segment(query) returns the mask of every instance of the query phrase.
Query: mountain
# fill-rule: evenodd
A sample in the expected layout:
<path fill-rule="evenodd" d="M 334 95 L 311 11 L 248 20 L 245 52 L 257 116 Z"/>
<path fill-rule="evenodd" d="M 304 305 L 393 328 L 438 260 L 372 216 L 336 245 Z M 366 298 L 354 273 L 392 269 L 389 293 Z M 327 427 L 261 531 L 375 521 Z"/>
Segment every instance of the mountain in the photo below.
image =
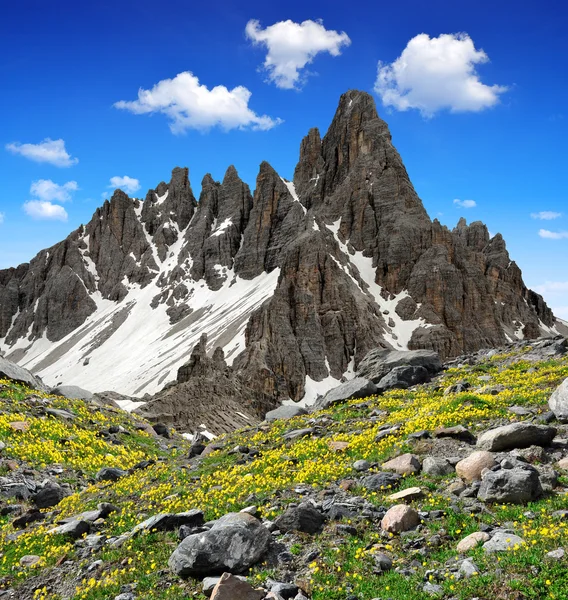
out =
<path fill-rule="evenodd" d="M 343 95 L 326 136 L 313 128 L 303 140 L 293 181 L 286 181 L 266 162 L 261 164 L 254 195 L 231 166 L 220 183 L 205 175 L 197 202 L 185 168 L 174 168 L 169 184 L 162 182 L 141 201 L 117 190 L 88 223 L 51 248 L 42 251 L 28 264 L 0 271 L 0 350 L 7 358 L 34 371 L 48 384 L 75 384 L 93 391 L 112 390 L 138 397 L 156 392 L 173 381 L 204 333 L 209 352 L 222 347 L 225 369 L 238 374 L 237 384 L 257 390 L 260 399 L 277 398 L 310 401 L 352 373 L 369 350 L 379 347 L 437 350 L 444 359 L 487 347 L 499 347 L 511 340 L 556 334 L 560 325 L 540 295 L 528 290 L 499 233 L 491 238 L 484 224 L 461 220 L 453 231 L 430 219 L 412 185 L 385 122 L 379 118 L 371 95 L 353 90 Z"/>

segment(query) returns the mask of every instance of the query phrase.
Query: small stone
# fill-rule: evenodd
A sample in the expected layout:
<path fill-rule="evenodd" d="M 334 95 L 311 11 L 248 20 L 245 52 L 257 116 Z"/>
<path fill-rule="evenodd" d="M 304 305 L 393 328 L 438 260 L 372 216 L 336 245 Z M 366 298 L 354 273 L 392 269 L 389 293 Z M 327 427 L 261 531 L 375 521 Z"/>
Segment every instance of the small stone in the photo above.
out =
<path fill-rule="evenodd" d="M 29 422 L 25 421 L 14 421 L 16 422 L 11 422 L 8 424 L 11 429 L 17 432 L 25 432 L 29 430 L 30 426 Z"/>
<path fill-rule="evenodd" d="M 37 564 L 41 561 L 41 557 L 37 555 L 25 555 L 20 558 L 19 563 L 22 566 L 27 568 L 32 567 Z"/>
<path fill-rule="evenodd" d="M 566 551 L 562 548 L 560 548 L 555 550 L 551 551 L 546 554 L 547 558 L 553 559 L 555 560 L 559 560 L 563 559 L 566 555 Z"/>
<path fill-rule="evenodd" d="M 392 559 L 388 556 L 381 552 L 377 552 L 379 553 L 375 553 L 373 557 L 376 565 L 381 571 L 389 571 L 392 569 L 393 563 Z"/>
<path fill-rule="evenodd" d="M 440 427 L 434 430 L 434 436 L 439 438 L 443 438 L 447 437 L 455 439 L 469 443 L 475 443 L 476 440 L 474 435 L 467 429 L 461 425 L 450 427 Z"/>
<path fill-rule="evenodd" d="M 388 500 L 392 501 L 396 501 L 409 502 L 423 497 L 424 493 L 422 492 L 421 488 L 417 487 L 411 487 L 388 496 Z"/>
<path fill-rule="evenodd" d="M 128 475 L 128 472 L 118 468 L 112 467 L 106 467 L 99 470 L 94 478 L 98 481 L 110 481 L 114 482 L 127 475 Z"/>
<path fill-rule="evenodd" d="M 456 549 L 458 553 L 463 554 L 471 550 L 480 544 L 489 540 L 490 536 L 486 533 L 481 531 L 477 531 L 467 536 L 461 540 L 458 544 Z"/>
<path fill-rule="evenodd" d="M 299 531 L 314 534 L 320 530 L 325 520 L 323 515 L 309 504 L 301 504 L 298 506 L 289 508 L 279 517 L 274 522 L 276 528 L 283 532 L 294 531 Z"/>
<path fill-rule="evenodd" d="M 479 570 L 476 564 L 470 559 L 467 559 L 462 562 L 460 566 L 459 571 L 464 577 L 469 578 L 475 576 L 479 574 Z"/>
<path fill-rule="evenodd" d="M 344 441 L 333 441 L 329 442 L 329 448 L 334 451 L 336 452 L 340 452 L 344 451 L 349 447 L 349 443 Z"/>
<path fill-rule="evenodd" d="M 564 470 L 568 470 L 568 457 L 566 457 L 557 462 L 557 466 L 562 469 Z"/>
<path fill-rule="evenodd" d="M 418 456 L 408 453 L 399 456 L 384 463 L 381 467 L 388 471 L 393 471 L 401 475 L 407 475 L 419 473 L 421 469 L 421 465 Z"/>
<path fill-rule="evenodd" d="M 412 508 L 405 505 L 396 505 L 389 509 L 381 521 L 381 529 L 390 533 L 399 533 L 413 529 L 420 524 L 420 517 L 417 511 Z"/>
<path fill-rule="evenodd" d="M 456 464 L 456 471 L 457 475 L 467 482 L 471 482 L 481 480 L 483 469 L 490 469 L 496 465 L 493 455 L 489 452 L 485 451 L 476 451 Z"/>
<path fill-rule="evenodd" d="M 371 467 L 371 463 L 365 460 L 361 459 L 362 460 L 357 460 L 353 465 L 353 469 L 359 472 L 363 472 L 369 470 Z"/>
<path fill-rule="evenodd" d="M 434 596 L 441 595 L 443 594 L 443 590 L 442 586 L 428 582 L 423 586 L 423 591 L 428 594 Z"/>

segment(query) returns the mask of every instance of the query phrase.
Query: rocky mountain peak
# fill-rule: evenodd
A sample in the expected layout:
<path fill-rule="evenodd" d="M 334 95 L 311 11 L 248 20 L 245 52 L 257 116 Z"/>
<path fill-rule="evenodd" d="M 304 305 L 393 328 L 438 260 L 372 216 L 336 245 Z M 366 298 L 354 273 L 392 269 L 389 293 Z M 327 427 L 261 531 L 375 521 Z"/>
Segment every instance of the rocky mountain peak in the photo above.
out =
<path fill-rule="evenodd" d="M 113 389 L 134 396 L 157 391 L 175 379 L 181 366 L 188 372 L 207 363 L 208 372 L 224 373 L 224 395 L 237 388 L 246 396 L 257 390 L 259 407 L 285 397 L 308 402 L 343 378 L 350 378 L 365 353 L 374 348 L 433 349 L 445 357 L 501 345 L 512 339 L 557 333 L 558 323 L 541 296 L 527 289 L 499 234 L 491 238 L 484 224 L 460 220 L 452 231 L 429 217 L 394 146 L 386 123 L 379 117 L 371 95 L 352 90 L 342 96 L 330 127 L 322 138 L 318 129 L 311 129 L 301 143 L 293 181 L 284 180 L 268 162 L 261 163 L 253 194 L 231 165 L 219 183 L 208 173 L 203 179 L 198 203 L 193 193 L 187 168 L 174 168 L 169 183 L 161 182 L 140 201 L 119 190 L 95 212 L 91 221 L 57 245 L 38 254 L 29 264 L 0 272 L 0 351 L 38 372 L 49 383 L 62 380 L 95 391 Z M 200 390 L 199 377 L 181 383 L 194 401 Z M 197 345 L 195 366 L 186 366 L 188 350 Z M 178 402 L 180 394 L 168 393 L 168 403 Z M 218 389 L 212 379 L 208 389 Z"/>

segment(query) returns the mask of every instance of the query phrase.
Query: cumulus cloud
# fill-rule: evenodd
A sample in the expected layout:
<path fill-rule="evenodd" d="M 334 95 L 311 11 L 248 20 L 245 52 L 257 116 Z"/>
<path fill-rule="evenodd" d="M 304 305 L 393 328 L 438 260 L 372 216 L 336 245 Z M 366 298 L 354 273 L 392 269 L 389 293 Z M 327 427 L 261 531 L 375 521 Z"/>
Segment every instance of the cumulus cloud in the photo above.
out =
<path fill-rule="evenodd" d="M 292 89 L 300 87 L 303 82 L 302 71 L 306 65 L 312 63 L 315 57 L 321 53 L 328 53 L 335 57 L 340 55 L 342 48 L 350 45 L 351 41 L 346 33 L 332 30 L 326 30 L 321 20 L 314 21 L 308 20 L 298 23 L 289 20 L 278 22 L 262 30 L 259 20 L 253 20 L 248 21 L 245 30 L 246 37 L 256 45 L 264 45 L 268 51 L 262 67 L 268 72 L 268 80 L 274 83 L 277 87 L 285 89 Z"/>
<path fill-rule="evenodd" d="M 58 167 L 69 167 L 78 163 L 78 158 L 72 158 L 65 148 L 65 143 L 63 139 L 53 140 L 49 138 L 45 138 L 42 142 L 35 144 L 14 142 L 6 145 L 6 149 L 12 153 L 21 155 L 36 162 L 44 163 L 48 163 Z"/>
<path fill-rule="evenodd" d="M 178 134 L 190 129 L 206 130 L 212 127 L 218 126 L 225 130 L 250 128 L 254 130 L 268 130 L 282 121 L 265 115 L 259 116 L 248 107 L 251 93 L 246 87 L 239 86 L 230 90 L 224 86 L 216 86 L 210 89 L 199 83 L 199 79 L 189 71 L 178 74 L 175 78 L 160 80 L 151 90 L 139 89 L 137 100 L 115 102 L 114 107 L 127 110 L 135 114 L 145 114 L 162 113 L 169 119 L 171 132 Z"/>
<path fill-rule="evenodd" d="M 54 204 L 48 201 L 34 200 L 30 200 L 23 205 L 24 210 L 31 218 L 38 220 L 58 220 L 66 222 L 68 218 L 68 214 L 63 206 Z"/>
<path fill-rule="evenodd" d="M 60 185 L 49 180 L 40 179 L 32 183 L 30 190 L 31 194 L 40 200 L 48 202 L 54 201 L 64 203 L 72 200 L 72 192 L 79 190 L 78 189 L 77 181 L 70 181 L 64 184 Z"/>
<path fill-rule="evenodd" d="M 563 239 L 568 239 L 568 231 L 563 231 L 555 232 L 548 230 L 544 229 L 540 229 L 538 233 L 541 238 L 548 239 L 558 240 Z"/>
<path fill-rule="evenodd" d="M 476 202 L 473 200 L 467 199 L 465 200 L 455 199 L 454 198 L 453 203 L 458 206 L 466 209 L 473 208 L 477 206 Z"/>
<path fill-rule="evenodd" d="M 561 217 L 562 213 L 551 211 L 543 211 L 535 213 L 531 213 L 531 218 L 541 220 L 553 220 Z"/>
<path fill-rule="evenodd" d="M 452 112 L 477 112 L 491 107 L 498 103 L 500 95 L 506 91 L 508 87 L 482 84 L 476 66 L 488 62 L 489 58 L 483 50 L 477 50 L 471 38 L 465 32 L 456 34 L 443 34 L 436 38 L 431 38 L 426 34 L 420 34 L 410 40 L 400 56 L 393 63 L 387 64 L 379 61 L 375 90 L 385 106 L 389 106 L 401 111 L 417 109 L 426 117 L 431 117 L 438 111 L 446 109 Z"/>
<path fill-rule="evenodd" d="M 138 179 L 132 178 L 128 176 L 115 176 L 111 178 L 108 187 L 114 189 L 119 188 L 128 194 L 133 193 L 140 189 L 140 183 Z"/>

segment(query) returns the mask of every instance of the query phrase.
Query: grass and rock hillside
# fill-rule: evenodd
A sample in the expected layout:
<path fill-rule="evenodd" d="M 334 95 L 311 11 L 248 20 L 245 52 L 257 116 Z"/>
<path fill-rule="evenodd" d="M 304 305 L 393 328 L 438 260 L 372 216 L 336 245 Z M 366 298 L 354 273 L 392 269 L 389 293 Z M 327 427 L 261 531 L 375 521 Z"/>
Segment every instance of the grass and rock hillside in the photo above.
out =
<path fill-rule="evenodd" d="M 0 380 L 0 597 L 24 600 L 202 599 L 213 590 L 214 598 L 344 600 L 453 598 L 463 600 L 567 599 L 568 591 L 568 426 L 558 421 L 547 404 L 552 393 L 568 376 L 568 356 L 563 345 L 538 342 L 537 348 L 521 344 L 455 361 L 430 383 L 336 405 L 319 412 L 244 429 L 206 443 L 191 442 L 165 427 L 154 427 L 137 416 L 120 410 L 42 393 L 9 380 Z M 230 569 L 246 578 L 248 586 L 226 576 L 220 585 L 217 577 Z M 486 431 L 515 423 L 522 425 L 485 435 Z"/>

